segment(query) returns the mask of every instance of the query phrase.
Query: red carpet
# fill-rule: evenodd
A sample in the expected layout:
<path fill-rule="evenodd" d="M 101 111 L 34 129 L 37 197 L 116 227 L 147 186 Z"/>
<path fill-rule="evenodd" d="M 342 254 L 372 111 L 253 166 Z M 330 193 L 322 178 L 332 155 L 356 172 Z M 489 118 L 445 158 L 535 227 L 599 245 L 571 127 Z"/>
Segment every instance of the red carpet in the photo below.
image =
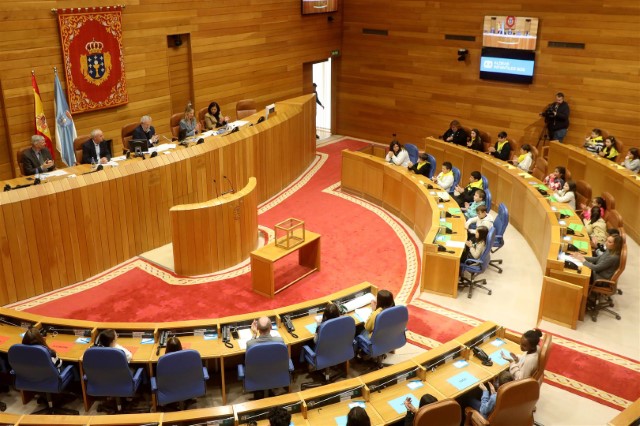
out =
<path fill-rule="evenodd" d="M 322 270 L 311 275 L 280 293 L 272 300 L 252 293 L 249 273 L 222 281 L 213 281 L 195 285 L 172 285 L 142 269 L 135 268 L 93 288 L 30 308 L 29 312 L 56 317 L 102 321 L 128 321 L 157 322 L 219 317 L 280 307 L 323 296 L 365 281 L 369 281 L 398 295 L 407 269 L 407 255 L 395 231 L 380 217 L 356 204 L 322 191 L 340 180 L 341 151 L 346 148 L 357 149 L 366 145 L 361 142 L 347 140 L 318 150 L 329 157 L 319 171 L 300 189 L 284 201 L 259 216 L 260 225 L 272 228 L 277 223 L 289 217 L 299 218 L 305 221 L 306 229 L 322 235 Z M 285 283 L 293 277 L 288 267 L 297 268 L 295 255 L 276 264 L 276 282 Z M 366 250 L 372 247 L 376 248 L 374 255 Z M 174 273 L 163 271 L 173 277 Z M 67 293 L 66 289 L 57 293 Z M 410 262 L 420 261 L 414 258 Z"/>

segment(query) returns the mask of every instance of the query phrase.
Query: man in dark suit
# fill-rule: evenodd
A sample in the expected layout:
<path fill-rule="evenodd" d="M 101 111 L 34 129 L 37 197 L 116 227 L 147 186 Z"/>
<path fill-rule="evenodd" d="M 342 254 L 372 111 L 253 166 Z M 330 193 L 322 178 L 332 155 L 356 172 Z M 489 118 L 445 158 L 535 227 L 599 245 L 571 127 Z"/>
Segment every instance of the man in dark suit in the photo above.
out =
<path fill-rule="evenodd" d="M 105 142 L 103 132 L 99 129 L 95 129 L 91 131 L 91 139 L 84 143 L 82 147 L 82 164 L 89 164 L 93 162 L 99 164 L 106 164 L 111 158 L 111 154 L 109 144 Z"/>
<path fill-rule="evenodd" d="M 152 121 L 151 116 L 146 115 L 141 118 L 140 125 L 133 130 L 132 137 L 133 140 L 146 140 L 150 142 L 150 145 L 158 143 L 159 136 L 155 134 L 155 128 L 151 125 Z"/>
<path fill-rule="evenodd" d="M 23 165 L 24 171 L 26 176 L 34 175 L 38 173 L 46 173 L 55 169 L 55 165 L 53 161 L 51 153 L 45 145 L 45 140 L 43 136 L 39 135 L 33 135 L 31 138 L 31 142 L 32 146 L 30 150 L 26 150 L 23 155 Z"/>

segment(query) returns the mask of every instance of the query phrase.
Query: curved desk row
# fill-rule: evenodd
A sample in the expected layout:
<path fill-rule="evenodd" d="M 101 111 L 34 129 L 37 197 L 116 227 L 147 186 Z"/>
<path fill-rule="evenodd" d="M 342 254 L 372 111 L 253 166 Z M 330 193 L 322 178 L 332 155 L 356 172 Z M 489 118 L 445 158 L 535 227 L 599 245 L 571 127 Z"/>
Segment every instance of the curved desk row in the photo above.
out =
<path fill-rule="evenodd" d="M 447 202 L 439 202 L 436 191 L 441 191 L 434 182 L 423 176 L 414 174 L 405 168 L 393 165 L 374 155 L 372 150 L 356 152 L 346 150 L 342 151 L 342 189 L 362 197 L 379 205 L 399 217 L 414 230 L 423 243 L 423 251 L 421 281 L 422 290 L 457 298 L 460 257 L 463 249 L 459 247 L 445 247 L 449 245 L 463 245 L 467 238 L 464 215 L 460 211 L 458 204 L 452 198 Z M 452 230 L 453 234 L 441 234 L 443 226 Z M 448 212 L 456 216 L 448 219 L 442 217 Z M 439 247 L 446 248 L 447 252 L 438 251 Z"/>
<path fill-rule="evenodd" d="M 245 424 L 254 419 L 260 425 L 267 424 L 266 417 L 269 409 L 276 406 L 285 407 L 292 413 L 294 424 L 329 424 L 346 415 L 352 403 L 363 405 L 375 425 L 391 424 L 405 416 L 398 402 L 410 396 L 417 401 L 423 394 L 430 393 L 439 399 L 454 398 L 507 369 L 507 364 L 499 361 L 500 350 L 518 352 L 517 336 L 509 335 L 504 328 L 490 322 L 486 322 L 451 341 L 402 363 L 355 378 L 295 393 L 233 405 L 182 411 L 173 413 L 157 413 L 104 416 L 43 416 L 0 414 L 0 422 L 37 425 L 52 424 L 66 425 L 89 424 L 116 424 L 120 425 L 152 423 L 167 425 L 213 422 L 225 425 Z M 313 322 L 319 307 L 330 301 L 345 302 L 370 291 L 376 293 L 377 289 L 366 282 L 329 296 L 278 310 L 210 321 L 193 321 L 163 325 L 163 329 L 201 331 L 206 334 L 206 327 L 250 320 L 261 315 L 278 316 L 286 313 L 292 315 L 298 337 L 294 338 L 279 328 L 288 345 L 300 344 L 314 336 L 305 326 Z M 150 324 L 88 324 L 82 321 L 63 321 L 5 310 L 1 311 L 6 321 L 16 320 L 24 325 L 38 321 L 37 326 L 49 327 L 52 323 L 61 328 L 58 335 L 50 334 L 47 341 L 67 361 L 81 362 L 82 351 L 69 352 L 69 345 L 88 346 L 74 343 L 80 336 L 65 334 L 62 327 L 69 327 L 81 336 L 85 327 L 93 325 L 92 336 L 97 329 L 110 328 L 127 329 L 143 333 Z M 215 352 L 221 361 L 224 399 L 224 358 L 243 353 L 234 340 L 235 349 L 228 349 L 219 342 L 204 341 L 201 334 L 191 333 L 191 336 L 180 336 L 183 346 L 199 350 L 205 360 Z M 133 362 L 141 362 L 144 357 L 152 375 L 156 356 L 158 330 L 154 330 L 154 344 L 146 345 L 151 349 L 147 351 L 139 341 L 145 337 L 120 337 L 119 342 L 133 351 Z M 5 351 L 20 335 L 6 331 L 15 328 L 4 322 L 0 329 L 0 350 Z M 496 361 L 492 367 L 484 367 L 477 358 L 471 356 L 471 346 L 479 346 Z"/>
<path fill-rule="evenodd" d="M 584 180 L 591 185 L 594 196 L 598 196 L 604 192 L 609 192 L 616 198 L 616 209 L 623 217 L 625 230 L 636 242 L 640 242 L 640 188 L 640 176 L 631 172 L 622 166 L 597 155 L 591 153 L 580 147 L 558 143 L 549 143 L 548 164 L 552 167 L 563 166 L 570 170 L 573 181 Z M 621 153 L 619 158 L 627 154 Z"/>
<path fill-rule="evenodd" d="M 120 166 L 89 174 L 82 174 L 88 166 L 67 169 L 77 177 L 63 178 L 31 187 L 0 193 L 0 305 L 42 294 L 88 278 L 137 255 L 171 242 L 170 208 L 179 204 L 205 202 L 227 189 L 225 175 L 238 187 L 244 187 L 252 176 L 257 178 L 257 202 L 265 201 L 284 188 L 310 165 L 315 155 L 315 101 L 312 94 L 277 103 L 278 114 L 259 124 L 242 127 L 239 132 L 206 138 L 205 143 L 153 158 L 123 162 Z M 11 182 L 12 186 L 28 181 L 22 177 Z M 253 124 L 259 119 L 257 114 L 248 118 Z"/>

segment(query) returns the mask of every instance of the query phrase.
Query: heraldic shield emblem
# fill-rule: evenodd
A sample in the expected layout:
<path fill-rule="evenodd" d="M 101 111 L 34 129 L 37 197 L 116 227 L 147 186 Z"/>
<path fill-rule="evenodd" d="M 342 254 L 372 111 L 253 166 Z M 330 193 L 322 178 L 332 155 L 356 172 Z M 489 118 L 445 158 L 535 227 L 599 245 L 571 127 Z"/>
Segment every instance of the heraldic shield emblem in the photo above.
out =
<path fill-rule="evenodd" d="M 82 74 L 87 82 L 100 86 L 103 82 L 107 80 L 110 74 L 112 65 L 111 60 L 111 54 L 108 52 L 103 52 L 104 45 L 102 42 L 94 40 L 86 44 L 85 47 L 88 54 L 86 55 L 80 55 L 80 66 Z"/>

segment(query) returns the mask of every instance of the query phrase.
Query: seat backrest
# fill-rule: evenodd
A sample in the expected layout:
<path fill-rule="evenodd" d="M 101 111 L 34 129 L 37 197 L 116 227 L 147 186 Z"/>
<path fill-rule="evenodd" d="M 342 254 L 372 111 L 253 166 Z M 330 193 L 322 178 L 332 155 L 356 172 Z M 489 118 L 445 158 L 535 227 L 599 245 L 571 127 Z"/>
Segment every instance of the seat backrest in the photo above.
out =
<path fill-rule="evenodd" d="M 493 146 L 492 141 L 492 136 L 490 133 L 480 130 L 480 136 L 482 139 L 483 144 L 484 148 L 483 152 L 487 152 L 489 147 Z"/>
<path fill-rule="evenodd" d="M 104 347 L 91 347 L 85 351 L 82 361 L 83 368 L 86 379 L 86 386 L 87 394 L 94 396 L 129 396 L 135 394 L 135 387 L 132 373 L 130 369 L 124 352 L 118 348 Z"/>
<path fill-rule="evenodd" d="M 539 156 L 536 160 L 534 169 L 532 173 L 533 176 L 542 181 L 546 177 L 547 173 L 547 169 L 548 165 L 547 160 Z"/>
<path fill-rule="evenodd" d="M 244 387 L 246 391 L 251 391 L 269 389 L 288 386 L 290 382 L 289 363 L 289 356 L 287 348 L 285 344 L 281 342 L 264 342 L 250 346 L 247 350 L 245 356 L 245 372 Z"/>
<path fill-rule="evenodd" d="M 343 316 L 338 318 L 330 319 L 322 324 L 319 331 L 315 350 L 316 356 L 316 369 L 322 369 L 346 362 L 354 357 L 353 342 L 355 335 L 355 322 L 353 318 L 349 316 Z"/>
<path fill-rule="evenodd" d="M 624 271 L 626 267 L 627 255 L 627 248 L 626 244 L 624 244 L 621 250 L 619 266 L 610 280 L 617 284 L 618 281 L 620 276 Z"/>
<path fill-rule="evenodd" d="M 480 257 L 481 265 L 480 264 L 481 273 L 484 273 L 489 266 L 490 261 L 491 257 L 491 250 L 495 241 L 496 227 L 491 227 L 487 235 L 487 241 L 484 249 Z"/>
<path fill-rule="evenodd" d="M 483 184 L 483 190 L 487 190 L 489 187 L 489 183 L 488 178 L 485 177 L 487 176 L 481 175 L 481 177 Z"/>
<path fill-rule="evenodd" d="M 413 144 L 405 144 L 404 147 L 407 151 L 409 155 L 410 160 L 413 164 L 417 163 L 419 158 L 418 156 L 419 154 L 417 146 Z"/>
<path fill-rule="evenodd" d="M 433 176 L 436 170 L 437 166 L 437 162 L 434 156 L 427 154 L 428 158 L 428 161 L 431 167 L 430 169 L 429 176 L 428 176 L 430 179 L 434 177 Z"/>
<path fill-rule="evenodd" d="M 572 176 L 571 171 L 567 168 L 566 167 L 565 177 L 565 181 L 569 181 L 572 180 Z"/>
<path fill-rule="evenodd" d="M 421 407 L 414 417 L 413 426 L 430 426 L 434 425 L 443 426 L 457 426 L 460 424 L 462 411 L 459 404 L 454 399 L 446 399 Z"/>
<path fill-rule="evenodd" d="M 538 158 L 539 154 L 537 147 L 530 145 L 531 149 L 532 159 L 532 169 L 535 162 L 537 158 Z"/>
<path fill-rule="evenodd" d="M 494 240 L 493 247 L 502 247 L 504 244 L 504 233 L 505 233 L 509 223 L 509 213 L 507 207 L 503 202 L 499 204 L 497 219 L 494 223 L 495 232 L 495 236 Z"/>
<path fill-rule="evenodd" d="M 206 130 L 205 119 L 205 114 L 207 113 L 208 109 L 208 107 L 204 107 L 200 109 L 197 114 L 197 118 L 203 131 Z"/>
<path fill-rule="evenodd" d="M 538 354 L 538 365 L 535 372 L 531 377 L 538 382 L 541 387 L 544 379 L 544 373 L 548 359 L 550 349 L 552 345 L 552 335 L 549 333 L 545 333 Z"/>
<path fill-rule="evenodd" d="M 171 116 L 170 121 L 170 127 L 172 132 L 172 136 L 177 139 L 179 139 L 180 133 L 180 122 L 183 117 L 184 117 L 184 113 L 176 113 Z"/>
<path fill-rule="evenodd" d="M 455 187 L 459 185 L 461 177 L 461 175 L 460 171 L 457 167 L 453 166 L 452 169 L 454 180 L 453 184 L 450 188 L 448 192 L 452 193 L 455 191 Z"/>
<path fill-rule="evenodd" d="M 256 102 L 252 99 L 244 99 L 246 100 L 241 100 L 237 102 L 236 107 L 236 115 L 238 120 L 244 118 L 253 114 L 257 112 L 257 107 Z"/>
<path fill-rule="evenodd" d="M 487 419 L 488 423 L 494 426 L 533 425 L 533 412 L 539 397 L 540 387 L 537 381 L 531 378 L 521 380 L 509 382 L 503 385 L 498 389 L 495 407 Z"/>
<path fill-rule="evenodd" d="M 576 206 L 580 206 L 582 204 L 589 205 L 592 198 L 592 189 L 590 184 L 584 180 L 577 180 L 576 183 Z"/>
<path fill-rule="evenodd" d="M 8 349 L 8 357 L 9 363 L 15 374 L 15 387 L 20 390 L 39 392 L 60 393 L 62 382 L 60 378 L 60 373 L 53 363 L 50 354 L 45 346 L 35 345 L 14 344 Z"/>
<path fill-rule="evenodd" d="M 123 149 L 128 150 L 129 150 L 129 142 L 132 138 L 132 136 L 133 132 L 140 123 L 136 122 L 135 123 L 131 123 L 127 124 L 121 128 L 121 140 L 122 138 Z M 112 152 L 112 156 L 116 154 Z"/>
<path fill-rule="evenodd" d="M 206 390 L 201 356 L 196 350 L 182 350 L 161 356 L 158 361 L 156 370 L 157 392 L 158 404 L 163 405 L 198 397 L 204 395 Z"/>
<path fill-rule="evenodd" d="M 375 318 L 374 330 L 371 337 L 372 349 L 372 356 L 378 356 L 399 348 L 405 345 L 406 341 L 405 331 L 408 320 L 408 310 L 406 306 L 402 305 L 398 305 L 382 310 Z"/>
<path fill-rule="evenodd" d="M 619 229 L 624 227 L 624 223 L 623 219 L 621 215 L 617 210 L 613 209 L 607 209 L 605 214 L 606 218 L 607 228 L 614 228 Z M 608 200 L 607 202 L 607 208 L 608 206 Z"/>
<path fill-rule="evenodd" d="M 487 188 L 484 189 L 485 193 L 485 204 L 487 209 L 487 213 L 491 211 L 492 203 L 492 196 L 491 191 Z"/>
<path fill-rule="evenodd" d="M 76 160 L 76 164 L 80 164 L 82 159 L 82 147 L 84 143 L 91 139 L 91 135 L 81 135 L 74 139 L 73 143 Z"/>
<path fill-rule="evenodd" d="M 601 196 L 606 201 L 607 213 L 610 209 L 611 210 L 616 208 L 615 197 L 609 192 L 604 191 Z"/>
<path fill-rule="evenodd" d="M 19 149 L 16 153 L 16 158 L 19 168 L 20 172 L 22 176 L 25 176 L 24 163 L 23 165 L 24 158 L 24 154 L 27 150 L 31 149 L 31 144 L 30 146 L 23 148 Z"/>

